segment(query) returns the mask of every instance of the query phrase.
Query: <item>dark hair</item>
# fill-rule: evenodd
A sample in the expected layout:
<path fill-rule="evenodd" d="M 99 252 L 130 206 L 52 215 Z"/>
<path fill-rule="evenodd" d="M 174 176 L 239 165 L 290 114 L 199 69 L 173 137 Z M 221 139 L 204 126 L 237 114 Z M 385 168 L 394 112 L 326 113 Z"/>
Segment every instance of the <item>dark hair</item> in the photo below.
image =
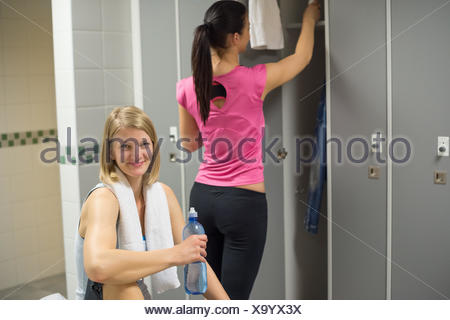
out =
<path fill-rule="evenodd" d="M 217 49 L 226 49 L 227 43 L 227 35 L 237 33 L 241 34 L 245 22 L 245 18 L 247 10 L 245 6 L 237 1 L 230 1 L 223 0 L 214 3 L 206 12 L 204 18 L 204 23 L 196 28 L 192 48 L 191 61 L 196 95 L 202 121 L 205 123 L 209 116 L 213 74 L 211 59 L 210 47 Z"/>

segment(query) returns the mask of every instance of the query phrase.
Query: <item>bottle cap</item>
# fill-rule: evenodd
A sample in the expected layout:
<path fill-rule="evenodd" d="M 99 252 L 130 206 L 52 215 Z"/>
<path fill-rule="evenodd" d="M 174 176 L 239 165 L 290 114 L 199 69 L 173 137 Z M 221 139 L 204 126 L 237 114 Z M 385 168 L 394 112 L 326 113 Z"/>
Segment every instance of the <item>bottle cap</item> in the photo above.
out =
<path fill-rule="evenodd" d="M 194 207 L 191 207 L 189 213 L 189 218 L 197 218 L 198 216 L 197 212 L 196 212 Z"/>

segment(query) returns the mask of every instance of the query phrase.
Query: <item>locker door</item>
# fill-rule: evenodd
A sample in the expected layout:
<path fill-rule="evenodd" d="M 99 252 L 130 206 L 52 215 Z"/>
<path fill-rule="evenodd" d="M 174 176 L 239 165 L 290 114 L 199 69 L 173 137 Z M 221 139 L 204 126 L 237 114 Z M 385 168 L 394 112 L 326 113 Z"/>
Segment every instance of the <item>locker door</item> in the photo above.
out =
<path fill-rule="evenodd" d="M 304 229 L 304 220 L 308 207 L 308 195 L 310 179 L 310 165 L 305 163 L 310 157 L 305 155 L 304 159 L 300 159 L 303 149 L 308 149 L 309 144 L 302 142 L 315 135 L 316 117 L 321 94 L 324 89 L 325 71 L 325 29 L 322 23 L 317 23 L 315 30 L 315 46 L 311 63 L 299 75 L 282 87 L 283 120 L 282 118 L 283 143 L 289 153 L 284 163 L 284 219 L 286 290 L 286 299 L 327 299 L 327 202 L 326 185 L 323 190 L 318 234 L 311 234 Z M 302 15 L 307 5 L 307 0 L 280 1 L 282 22 L 285 27 L 285 49 L 283 53 L 283 57 L 294 53 L 301 30 L 301 23 Z M 324 8 L 324 3 L 320 0 L 323 16 Z M 302 148 L 296 147 L 299 142 Z"/>
<path fill-rule="evenodd" d="M 331 142 L 331 166 L 332 192 L 331 196 L 332 218 L 331 260 L 332 280 L 332 299 L 385 299 L 386 292 L 386 166 L 377 160 L 376 156 L 362 140 L 369 144 L 371 135 L 377 131 L 386 132 L 386 50 L 384 46 L 386 39 L 386 0 L 365 0 L 361 1 L 341 0 L 328 1 L 329 9 L 329 43 L 331 83 L 330 82 L 331 110 L 330 118 L 332 138 L 338 138 L 342 146 Z M 368 179 L 368 169 L 370 165 L 379 166 L 381 176 L 377 179 Z M 342 153 L 342 161 L 339 161 L 338 148 Z"/>
<path fill-rule="evenodd" d="M 203 22 L 204 14 L 209 7 L 216 1 L 213 0 L 184 0 L 179 2 L 180 7 L 179 10 L 180 38 L 181 66 L 181 78 L 192 76 L 191 65 L 191 52 L 192 44 L 195 28 Z M 200 163 L 201 155 L 198 150 L 192 153 L 192 160 L 185 164 L 185 179 L 186 201 L 186 208 L 188 208 L 190 191 L 194 182 Z"/>
<path fill-rule="evenodd" d="M 393 165 L 392 277 L 392 299 L 448 299 L 450 295 L 450 256 L 449 252 L 450 236 L 450 191 L 449 182 L 445 185 L 434 184 L 434 171 L 449 171 L 450 161 L 448 157 L 437 157 L 437 136 L 450 136 L 449 122 L 450 116 L 449 101 L 450 65 L 449 61 L 450 43 L 450 6 L 445 0 L 392 0 L 392 71 L 393 105 L 393 135 L 406 138 L 412 145 L 412 158 L 405 164 Z M 406 149 L 400 145 L 397 156 L 399 161 L 406 157 Z"/>

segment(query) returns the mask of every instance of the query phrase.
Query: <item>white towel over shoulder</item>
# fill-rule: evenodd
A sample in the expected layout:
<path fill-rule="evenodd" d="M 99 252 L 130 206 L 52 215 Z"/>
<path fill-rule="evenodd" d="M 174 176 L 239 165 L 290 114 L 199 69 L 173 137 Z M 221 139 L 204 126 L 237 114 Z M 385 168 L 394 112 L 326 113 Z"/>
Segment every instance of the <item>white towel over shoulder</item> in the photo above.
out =
<path fill-rule="evenodd" d="M 120 170 L 116 167 L 116 172 L 120 179 L 120 181 L 107 186 L 113 191 L 119 202 L 120 212 L 118 222 L 118 247 L 121 249 L 137 251 L 145 251 L 145 244 L 148 251 L 153 250 L 171 248 L 174 244 L 167 200 L 165 192 L 161 184 L 157 182 L 148 187 L 143 191 L 146 206 L 145 213 L 145 243 L 143 242 L 140 222 L 136 204 L 133 192 L 126 178 Z M 176 267 L 171 267 L 145 278 L 144 281 L 151 291 L 152 289 L 159 294 L 169 289 L 176 288 L 180 286 Z"/>
<path fill-rule="evenodd" d="M 276 0 L 249 0 L 249 11 L 250 33 L 250 44 L 253 49 L 263 49 L 278 50 L 284 48 L 284 39 L 282 26 L 281 24 L 280 11 Z"/>

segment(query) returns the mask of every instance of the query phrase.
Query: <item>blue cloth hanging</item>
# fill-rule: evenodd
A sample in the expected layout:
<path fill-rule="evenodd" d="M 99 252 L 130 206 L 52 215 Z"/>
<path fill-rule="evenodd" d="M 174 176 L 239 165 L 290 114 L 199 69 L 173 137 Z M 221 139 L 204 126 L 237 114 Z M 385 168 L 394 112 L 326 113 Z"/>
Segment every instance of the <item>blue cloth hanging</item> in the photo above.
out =
<path fill-rule="evenodd" d="M 304 221 L 305 229 L 313 234 L 317 234 L 320 214 L 320 210 L 323 188 L 327 173 L 326 162 L 327 157 L 326 152 L 326 90 L 324 86 L 319 105 L 317 114 L 315 131 L 316 137 L 316 156 L 310 168 L 310 177 L 307 212 Z"/>

